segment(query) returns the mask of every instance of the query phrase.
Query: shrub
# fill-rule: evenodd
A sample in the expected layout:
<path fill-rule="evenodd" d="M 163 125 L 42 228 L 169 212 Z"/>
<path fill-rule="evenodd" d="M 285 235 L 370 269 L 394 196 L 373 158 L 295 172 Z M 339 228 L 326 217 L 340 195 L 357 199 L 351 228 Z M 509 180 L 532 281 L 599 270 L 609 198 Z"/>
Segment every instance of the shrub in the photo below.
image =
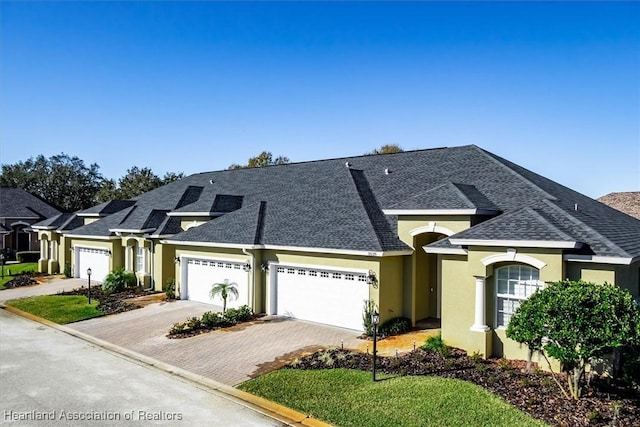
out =
<path fill-rule="evenodd" d="M 586 380 L 586 365 L 596 358 L 601 357 L 615 349 L 626 346 L 640 345 L 640 309 L 629 292 L 618 286 L 605 283 L 601 285 L 582 281 L 572 281 L 568 281 L 550 283 L 544 288 L 534 293 L 529 299 L 522 301 L 512 317 L 506 332 L 507 337 L 527 345 L 530 350 L 538 350 L 549 363 L 548 356 L 558 360 L 567 376 L 567 389 L 558 382 L 561 391 L 568 398 L 579 399 Z"/>
<path fill-rule="evenodd" d="M 252 311 L 246 304 L 238 308 L 230 308 L 226 310 L 223 315 L 224 319 L 228 322 L 233 324 L 236 323 L 248 321 L 252 315 Z"/>
<path fill-rule="evenodd" d="M 378 329 L 380 337 L 384 337 L 391 336 L 401 334 L 411 330 L 412 327 L 411 320 L 405 317 L 397 317 L 388 320 L 382 323 Z"/>
<path fill-rule="evenodd" d="M 66 262 L 64 267 L 63 274 L 66 276 L 64 277 L 70 278 L 72 277 L 71 268 L 71 264 Z"/>
<path fill-rule="evenodd" d="M 165 292 L 167 299 L 175 299 L 176 295 L 175 294 L 175 279 L 171 278 L 167 280 L 167 281 L 165 289 Z"/>
<path fill-rule="evenodd" d="M 223 316 L 218 313 L 209 311 L 202 314 L 201 321 L 203 326 L 209 329 L 212 329 L 220 325 L 223 321 Z"/>
<path fill-rule="evenodd" d="M 377 311 L 377 307 L 373 300 L 364 300 L 363 315 L 363 325 L 364 331 L 366 336 L 373 336 L 373 327 L 371 317 L 373 312 Z"/>
<path fill-rule="evenodd" d="M 185 331 L 186 327 L 184 323 L 178 322 L 173 324 L 169 332 L 170 335 L 174 335 L 179 334 Z"/>
<path fill-rule="evenodd" d="M 437 334 L 439 335 L 429 337 L 421 347 L 424 350 L 429 351 L 433 351 L 438 353 L 445 357 L 449 355 L 451 351 L 450 347 L 446 345 L 442 339 L 441 334 Z"/>
<path fill-rule="evenodd" d="M 107 275 L 104 280 L 102 284 L 102 290 L 108 293 L 119 292 L 123 291 L 127 287 L 132 287 L 136 285 L 137 281 L 135 274 L 132 272 L 125 271 L 124 268 L 118 268 Z"/>
<path fill-rule="evenodd" d="M 40 252 L 38 251 L 22 251 L 16 253 L 16 258 L 19 263 L 35 262 L 39 262 L 38 261 L 40 257 Z"/>
<path fill-rule="evenodd" d="M 199 329 L 202 327 L 202 323 L 199 317 L 194 316 L 187 318 L 185 324 L 188 329 L 195 330 Z"/>

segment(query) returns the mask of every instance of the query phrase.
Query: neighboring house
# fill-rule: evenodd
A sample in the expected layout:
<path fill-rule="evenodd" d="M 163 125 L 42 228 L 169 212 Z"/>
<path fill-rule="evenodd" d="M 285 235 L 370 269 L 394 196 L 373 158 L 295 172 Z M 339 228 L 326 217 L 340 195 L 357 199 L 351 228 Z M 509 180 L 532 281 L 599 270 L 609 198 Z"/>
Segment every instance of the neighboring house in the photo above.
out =
<path fill-rule="evenodd" d="M 256 312 L 283 315 L 362 331 L 363 301 L 371 299 L 378 305 L 381 321 L 404 315 L 414 323 L 425 318 L 440 318 L 443 339 L 451 345 L 487 355 L 524 358 L 527 350 L 505 337 L 505 327 L 518 304 L 546 282 L 568 278 L 619 284 L 638 297 L 640 284 L 640 221 L 473 145 L 307 162 L 250 169 L 216 171 L 192 175 L 127 201 L 114 201 L 78 213 L 73 220 L 85 224 L 72 229 L 41 223 L 36 226 L 43 241 L 63 241 L 56 259 L 71 263 L 76 277 L 86 277 L 88 267 L 97 281 L 118 266 L 134 271 L 142 284 L 160 290 L 172 278 L 181 298 L 210 303 L 209 290 L 214 283 L 229 280 L 238 284 L 241 297 L 231 305 L 249 304 Z"/>
<path fill-rule="evenodd" d="M 615 193 L 610 193 L 597 199 L 598 201 L 638 219 L 640 219 L 640 192 L 613 192 Z"/>
<path fill-rule="evenodd" d="M 59 209 L 38 197 L 18 188 L 0 187 L 0 231 L 2 248 L 12 256 L 15 252 L 26 251 L 35 251 L 39 250 L 39 245 L 37 233 L 31 232 L 30 226 L 33 224 L 50 217 L 61 213 Z"/>

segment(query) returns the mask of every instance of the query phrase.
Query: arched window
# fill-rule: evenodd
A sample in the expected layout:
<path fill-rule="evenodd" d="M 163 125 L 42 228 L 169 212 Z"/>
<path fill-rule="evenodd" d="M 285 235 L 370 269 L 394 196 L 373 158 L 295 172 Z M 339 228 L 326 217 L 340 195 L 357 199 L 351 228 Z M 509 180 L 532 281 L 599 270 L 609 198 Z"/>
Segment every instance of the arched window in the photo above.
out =
<path fill-rule="evenodd" d="M 512 264 L 496 269 L 496 327 L 506 327 L 512 315 L 520 304 L 522 300 L 526 299 L 545 284 L 539 280 L 539 270 L 529 266 L 517 264 Z"/>

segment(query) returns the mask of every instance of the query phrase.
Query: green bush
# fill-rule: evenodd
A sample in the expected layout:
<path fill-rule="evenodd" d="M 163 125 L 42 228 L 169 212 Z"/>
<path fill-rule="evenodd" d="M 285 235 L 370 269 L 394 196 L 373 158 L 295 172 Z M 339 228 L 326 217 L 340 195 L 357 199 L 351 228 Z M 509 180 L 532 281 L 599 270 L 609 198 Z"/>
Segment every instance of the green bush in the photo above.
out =
<path fill-rule="evenodd" d="M 39 262 L 38 261 L 40 257 L 40 252 L 38 251 L 23 251 L 21 252 L 17 252 L 16 254 L 16 258 L 19 263 L 35 262 Z"/>
<path fill-rule="evenodd" d="M 181 333 L 185 331 L 186 327 L 187 326 L 183 323 L 179 322 L 173 324 L 169 332 L 169 335 L 176 335 Z"/>
<path fill-rule="evenodd" d="M 186 327 L 191 330 L 196 330 L 201 328 L 202 326 L 202 321 L 197 317 L 193 316 L 188 318 L 185 323 Z"/>
<path fill-rule="evenodd" d="M 66 276 L 64 277 L 71 278 L 72 276 L 71 269 L 71 265 L 70 263 L 66 263 L 64 267 L 63 274 Z"/>
<path fill-rule="evenodd" d="M 437 334 L 439 335 L 429 337 L 421 347 L 424 350 L 429 351 L 433 351 L 438 353 L 445 357 L 449 355 L 451 351 L 450 347 L 446 345 L 442 339 L 441 334 Z"/>
<path fill-rule="evenodd" d="M 125 271 L 124 268 L 118 268 L 107 275 L 102 284 L 102 290 L 108 293 L 119 292 L 123 291 L 126 287 L 132 287 L 136 285 L 137 281 L 135 274 L 132 272 Z"/>
<path fill-rule="evenodd" d="M 412 325 L 411 320 L 405 317 L 397 317 L 388 320 L 382 323 L 378 328 L 378 332 L 381 337 L 385 337 L 392 336 L 404 333 L 412 329 Z"/>
<path fill-rule="evenodd" d="M 223 323 L 223 317 L 221 314 L 209 311 L 204 313 L 203 314 L 201 320 L 203 326 L 209 329 L 213 329 Z"/>
<path fill-rule="evenodd" d="M 248 321 L 251 317 L 253 313 L 251 309 L 246 305 L 244 305 L 238 308 L 230 308 L 226 310 L 223 315 L 225 320 L 231 324 Z"/>
<path fill-rule="evenodd" d="M 175 299 L 176 295 L 175 294 L 175 279 L 171 278 L 167 280 L 167 283 L 165 288 L 165 292 L 167 299 Z"/>
<path fill-rule="evenodd" d="M 363 313 L 363 328 L 366 336 L 373 336 L 373 328 L 372 321 L 371 317 L 374 311 L 378 311 L 375 302 L 372 300 L 364 300 Z"/>

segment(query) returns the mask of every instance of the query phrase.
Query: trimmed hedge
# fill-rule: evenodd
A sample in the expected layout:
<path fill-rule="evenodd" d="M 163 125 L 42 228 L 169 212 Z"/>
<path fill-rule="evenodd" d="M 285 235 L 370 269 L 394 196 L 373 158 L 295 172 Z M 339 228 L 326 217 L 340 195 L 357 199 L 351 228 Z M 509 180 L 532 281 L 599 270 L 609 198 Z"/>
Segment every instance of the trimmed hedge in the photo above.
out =
<path fill-rule="evenodd" d="M 40 257 L 40 252 L 38 251 L 22 251 L 16 253 L 16 258 L 19 263 L 35 262 L 39 262 L 38 261 Z"/>

